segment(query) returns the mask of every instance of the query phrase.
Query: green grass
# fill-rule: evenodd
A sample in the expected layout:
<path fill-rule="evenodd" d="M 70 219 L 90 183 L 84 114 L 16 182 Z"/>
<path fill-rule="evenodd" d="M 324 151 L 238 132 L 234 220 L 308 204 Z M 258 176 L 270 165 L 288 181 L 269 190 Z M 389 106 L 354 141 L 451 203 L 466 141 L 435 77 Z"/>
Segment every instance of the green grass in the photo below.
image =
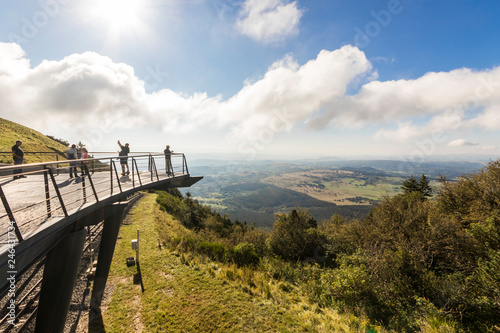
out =
<path fill-rule="evenodd" d="M 13 163 L 12 160 L 11 148 L 15 144 L 16 140 L 22 140 L 24 144 L 20 147 L 26 152 L 46 152 L 63 153 L 69 148 L 49 138 L 45 135 L 29 128 L 7 120 L 0 117 L 0 152 L 5 152 L 8 154 L 0 154 L 0 163 Z M 40 162 L 53 161 L 57 158 L 55 154 L 39 155 L 26 154 L 24 161 L 26 163 L 33 163 Z M 66 159 L 61 156 L 58 157 L 61 160 Z"/>
<path fill-rule="evenodd" d="M 174 237 L 186 237 L 193 234 L 170 216 L 160 211 L 155 201 L 157 195 L 147 194 L 130 213 L 121 229 L 114 256 L 108 283 L 113 288 L 109 302 L 103 309 L 103 316 L 106 332 L 315 332 L 367 332 L 368 321 L 349 315 L 340 315 L 332 309 L 320 309 L 316 304 L 310 304 L 300 292 L 298 287 L 268 278 L 266 273 L 227 264 L 214 263 L 205 258 L 188 253 L 178 253 L 167 250 L 165 246 L 160 250 L 157 245 L 159 240 Z M 136 238 L 137 229 L 140 229 L 140 263 L 145 291 L 141 291 L 141 286 L 133 283 L 133 277 L 137 272 L 137 267 L 126 267 L 126 258 L 136 254 L 131 248 L 130 241 Z"/>

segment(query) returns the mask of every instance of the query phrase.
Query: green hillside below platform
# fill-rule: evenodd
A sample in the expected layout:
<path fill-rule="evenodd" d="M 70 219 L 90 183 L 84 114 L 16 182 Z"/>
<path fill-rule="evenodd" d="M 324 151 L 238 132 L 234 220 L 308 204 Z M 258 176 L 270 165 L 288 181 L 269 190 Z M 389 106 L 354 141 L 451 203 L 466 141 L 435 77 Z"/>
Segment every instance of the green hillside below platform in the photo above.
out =
<path fill-rule="evenodd" d="M 235 265 L 213 262 L 205 257 L 169 250 L 164 244 L 160 250 L 158 243 L 160 239 L 182 237 L 186 239 L 195 234 L 169 215 L 162 212 L 155 201 L 157 195 L 147 194 L 130 213 L 121 229 L 113 260 L 103 307 L 104 332 L 301 332 L 385 332 L 370 325 L 367 319 L 349 314 L 341 314 L 333 309 L 322 309 L 316 305 L 309 303 L 296 287 L 279 279 L 273 279 L 249 268 L 239 268 Z M 144 292 L 139 283 L 134 284 L 134 275 L 137 282 L 137 266 L 127 267 L 126 258 L 136 255 L 130 247 L 130 240 L 136 238 L 138 228 L 140 232 L 140 268 Z"/>

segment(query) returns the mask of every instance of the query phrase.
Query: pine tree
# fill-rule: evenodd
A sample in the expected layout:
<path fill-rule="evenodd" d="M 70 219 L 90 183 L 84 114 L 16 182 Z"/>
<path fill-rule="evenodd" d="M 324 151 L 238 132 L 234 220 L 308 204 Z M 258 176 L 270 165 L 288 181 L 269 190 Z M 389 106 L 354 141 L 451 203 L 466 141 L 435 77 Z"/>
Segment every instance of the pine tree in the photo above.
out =
<path fill-rule="evenodd" d="M 418 184 L 419 191 L 423 194 L 424 197 L 431 197 L 433 192 L 432 188 L 429 184 L 430 181 L 429 180 L 423 173 Z"/>
<path fill-rule="evenodd" d="M 408 195 L 420 195 L 424 198 L 428 198 L 428 197 L 432 196 L 432 189 L 429 184 L 429 180 L 423 173 L 421 177 L 418 181 L 412 176 L 411 176 L 406 180 L 403 183 L 401 187 L 403 190 L 403 195 L 407 196 Z"/>

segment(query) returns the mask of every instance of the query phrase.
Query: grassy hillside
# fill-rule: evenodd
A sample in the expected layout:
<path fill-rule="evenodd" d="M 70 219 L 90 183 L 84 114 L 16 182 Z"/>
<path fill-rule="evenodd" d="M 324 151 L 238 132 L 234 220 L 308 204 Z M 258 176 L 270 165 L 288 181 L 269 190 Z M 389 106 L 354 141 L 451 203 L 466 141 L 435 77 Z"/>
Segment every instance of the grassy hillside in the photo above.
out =
<path fill-rule="evenodd" d="M 23 140 L 22 150 L 26 152 L 51 152 L 63 154 L 68 148 L 62 144 L 52 139 L 41 133 L 29 128 L 2 118 L 0 118 L 0 153 L 0 163 L 12 163 L 11 149 L 17 140 Z M 56 156 L 52 154 L 43 155 L 25 154 L 25 163 L 32 163 L 55 160 Z M 64 159 L 61 154 L 60 158 Z"/>
<path fill-rule="evenodd" d="M 194 232 L 183 227 L 179 222 L 160 210 L 154 194 L 148 194 L 131 212 L 121 229 L 108 281 L 109 295 L 103 307 L 103 321 L 106 332 L 376 332 L 384 332 L 380 330 L 372 330 L 366 319 L 347 314 L 340 315 L 335 309 L 321 309 L 316 305 L 310 303 L 293 285 L 247 268 L 239 268 L 234 265 L 213 262 L 202 256 L 169 251 L 164 245 L 162 249 L 157 248 L 158 239 L 183 237 L 187 239 L 194 237 Z M 133 283 L 133 277 L 137 272 L 137 267 L 126 267 L 125 258 L 135 255 L 130 246 L 130 239 L 136 239 L 136 229 L 140 229 L 140 267 L 145 291 L 141 292 L 141 285 Z"/>

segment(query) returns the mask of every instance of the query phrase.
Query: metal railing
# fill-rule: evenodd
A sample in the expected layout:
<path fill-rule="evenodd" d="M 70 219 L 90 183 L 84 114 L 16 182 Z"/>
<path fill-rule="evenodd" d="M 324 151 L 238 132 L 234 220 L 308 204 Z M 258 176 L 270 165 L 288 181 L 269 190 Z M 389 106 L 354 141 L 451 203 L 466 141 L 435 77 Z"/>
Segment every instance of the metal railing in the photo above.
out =
<path fill-rule="evenodd" d="M 35 152 L 26 151 L 24 154 L 26 158 L 25 159 L 32 157 L 30 156 L 34 156 L 36 157 L 38 155 L 44 158 L 41 159 L 44 160 L 47 158 L 52 158 L 52 161 L 62 161 L 66 160 L 66 154 L 63 152 L 54 152 L 56 151 L 48 152 Z M 0 161 L 6 161 L 9 163 L 0 162 L 5 165 L 11 164 L 12 160 L 12 152 L 0 152 Z M 56 165 L 56 169 L 55 172 L 59 175 L 59 171 Z"/>
<path fill-rule="evenodd" d="M 53 162 L 26 164 L 0 167 L 0 196 L 2 203 L 0 210 L 0 245 L 10 243 L 23 241 L 25 235 L 29 234 L 51 218 L 58 217 L 67 217 L 69 211 L 82 208 L 102 200 L 145 185 L 178 176 L 189 175 L 187 164 L 184 154 L 180 153 L 172 153 L 168 159 L 162 154 L 149 154 L 124 157 L 120 156 L 72 160 Z M 121 164 L 126 162 L 128 167 L 123 169 Z"/>

